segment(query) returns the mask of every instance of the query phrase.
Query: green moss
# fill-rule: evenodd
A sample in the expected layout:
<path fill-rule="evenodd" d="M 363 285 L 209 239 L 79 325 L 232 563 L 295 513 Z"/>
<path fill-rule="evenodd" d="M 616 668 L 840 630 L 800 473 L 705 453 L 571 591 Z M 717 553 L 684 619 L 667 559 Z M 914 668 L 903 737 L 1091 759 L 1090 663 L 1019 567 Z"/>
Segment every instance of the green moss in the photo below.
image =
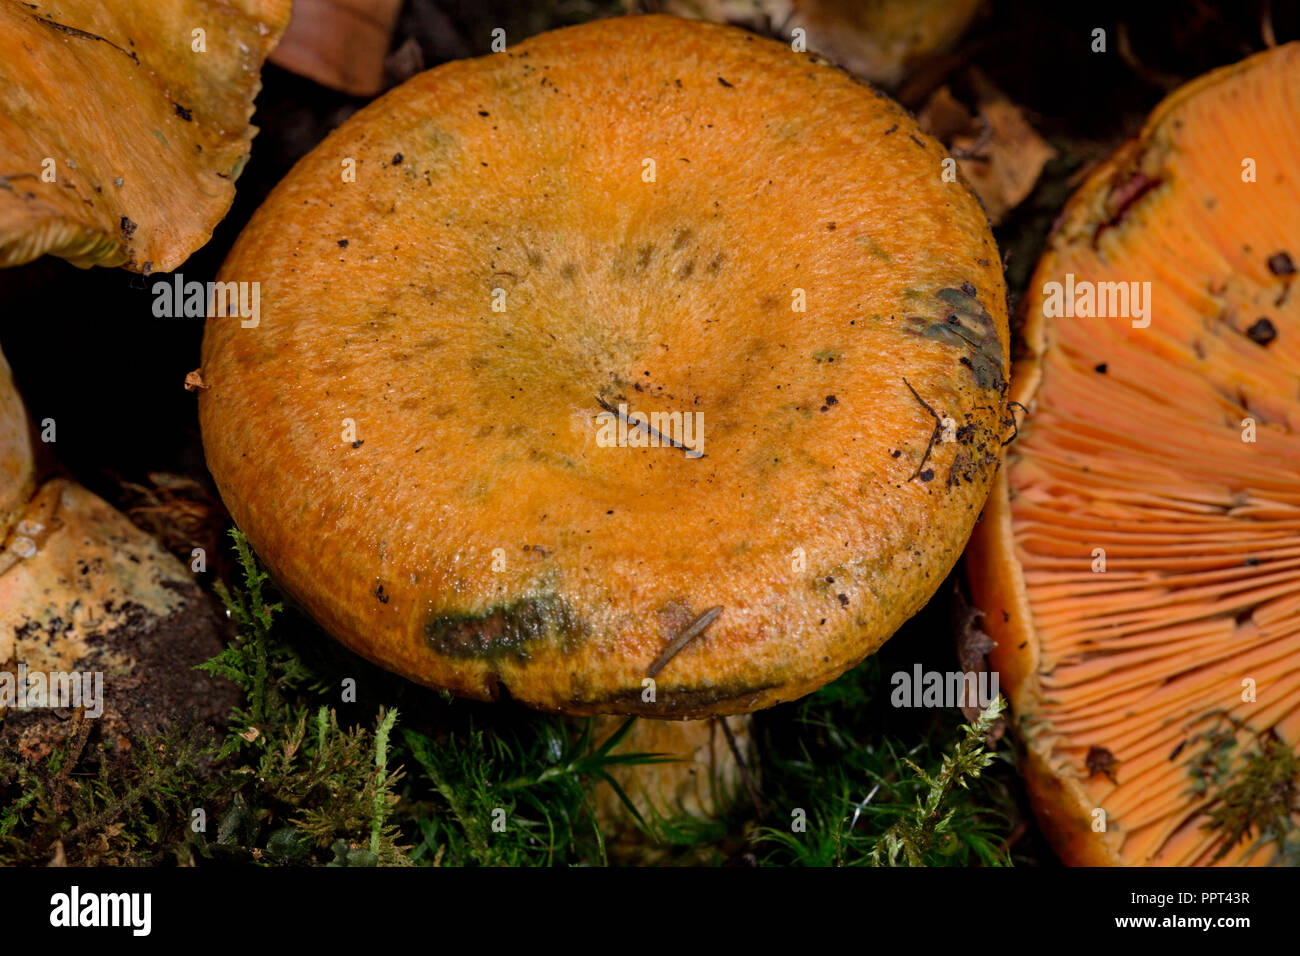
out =
<path fill-rule="evenodd" d="M 1215 712 L 1210 728 L 1191 739 L 1197 748 L 1189 765 L 1193 793 L 1208 801 L 1206 830 L 1216 831 L 1222 836 L 1214 858 L 1220 860 L 1238 845 L 1249 841 L 1253 847 L 1273 842 L 1283 860 L 1300 863 L 1300 835 L 1294 822 L 1300 814 L 1300 756 L 1271 729 L 1256 731 L 1226 712 Z"/>
<path fill-rule="evenodd" d="M 1010 862 L 1006 841 L 1016 809 L 1006 782 L 1011 770 L 1008 752 L 991 750 L 985 736 L 998 715 L 991 711 L 970 725 L 955 727 L 949 712 L 904 715 L 890 706 L 879 655 L 801 701 L 758 714 L 756 727 L 763 768 L 764 814 L 754 839 L 754 852 L 762 866 L 846 866 L 911 865 L 940 866 L 1005 865 Z M 919 734 L 903 722 L 903 717 L 925 718 L 932 728 Z M 956 738 L 945 751 L 942 742 L 956 731 Z"/>
<path fill-rule="evenodd" d="M 508 703 L 488 705 L 457 701 L 373 668 L 347 653 L 281 600 L 240 534 L 234 533 L 239 579 L 219 589 L 238 635 L 206 669 L 235 682 L 243 694 L 222 740 L 204 727 L 132 741 L 129 761 L 114 763 L 76 734 L 44 760 L 32 761 L 0 747 L 0 864 L 43 865 L 63 853 L 71 864 L 108 865 L 209 864 L 359 866 L 388 865 L 604 865 L 610 857 L 592 795 L 597 784 L 610 784 L 609 767 L 661 761 L 660 755 L 614 753 L 632 722 L 602 740 L 594 737 L 594 722 L 534 713 Z M 999 790 L 966 770 L 989 755 L 960 736 L 952 767 L 929 739 L 898 736 L 898 711 L 879 712 L 875 689 L 884 682 L 875 660 L 797 703 L 757 715 L 762 805 L 737 804 L 727 820 L 699 820 L 671 808 L 654 808 L 637 823 L 657 863 L 717 864 L 740 854 L 764 864 L 871 864 L 873 849 L 900 820 L 898 862 L 910 862 L 908 847 L 925 863 L 1004 862 L 996 840 L 1010 828 L 996 809 Z M 524 635 L 543 631 L 555 608 L 542 598 L 511 612 Z M 731 691 L 702 688 L 698 698 L 664 693 L 659 697 L 695 706 Z M 787 816 L 792 805 L 808 810 L 808 833 L 790 834 Z M 353 680 L 359 697 L 339 697 L 340 681 Z M 940 738 L 952 729 L 935 714 Z M 939 800 L 923 802 L 937 786 Z"/>

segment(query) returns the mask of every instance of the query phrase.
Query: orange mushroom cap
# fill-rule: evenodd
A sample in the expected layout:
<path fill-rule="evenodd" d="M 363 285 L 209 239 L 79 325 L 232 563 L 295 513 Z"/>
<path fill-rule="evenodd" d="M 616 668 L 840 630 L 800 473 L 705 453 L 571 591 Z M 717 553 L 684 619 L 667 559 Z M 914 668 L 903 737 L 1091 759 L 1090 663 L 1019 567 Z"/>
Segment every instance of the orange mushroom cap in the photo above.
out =
<path fill-rule="evenodd" d="M 290 0 L 114 0 L 64 0 L 60 3 L 0 1 L 0 267 L 19 265 L 49 252 L 82 267 L 124 265 L 135 272 L 170 271 L 205 242 L 234 199 L 234 182 L 246 162 L 254 128 L 249 125 L 262 63 L 288 21 Z"/>
<path fill-rule="evenodd" d="M 1176 91 L 1153 112 L 1140 135 L 1089 177 L 1066 209 L 1030 284 L 1024 311 L 1026 356 L 1015 366 L 1013 397 L 1030 408 L 972 542 L 966 567 L 996 646 L 991 658 L 1010 694 L 1027 747 L 1026 771 L 1039 815 L 1065 861 L 1084 864 L 1241 864 L 1273 861 L 1295 822 L 1294 803 L 1267 801 L 1295 786 L 1300 728 L 1300 291 L 1293 288 L 1300 251 L 1300 176 L 1294 154 L 1300 143 L 1300 44 L 1290 44 L 1215 71 Z"/>
<path fill-rule="evenodd" d="M 661 16 L 606 20 L 541 35 L 501 54 L 447 64 L 414 78 L 356 115 L 298 164 L 252 219 L 221 269 L 222 282 L 260 283 L 259 318 L 209 317 L 203 346 L 200 415 L 209 467 L 233 516 L 280 582 L 340 641 L 413 680 L 481 699 L 509 693 L 541 709 L 682 717 L 748 711 L 809 693 L 870 654 L 930 597 L 963 548 L 1001 456 L 1007 332 L 999 258 L 984 215 L 965 184 L 944 180 L 944 151 L 897 105 L 820 59 L 731 28 Z M 677 440 L 702 421 L 702 456 L 658 440 L 627 420 L 639 413 L 676 415 Z"/>

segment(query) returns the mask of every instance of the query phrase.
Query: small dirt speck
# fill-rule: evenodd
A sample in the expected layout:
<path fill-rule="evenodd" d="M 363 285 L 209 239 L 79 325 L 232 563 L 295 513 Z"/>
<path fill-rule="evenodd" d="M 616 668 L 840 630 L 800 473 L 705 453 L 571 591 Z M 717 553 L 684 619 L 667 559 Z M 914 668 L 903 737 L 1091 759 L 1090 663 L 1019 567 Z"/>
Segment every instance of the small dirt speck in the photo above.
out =
<path fill-rule="evenodd" d="M 1117 765 L 1117 761 L 1111 752 L 1103 747 L 1091 746 L 1085 758 L 1085 764 L 1089 772 L 1089 778 L 1098 774 L 1104 775 L 1113 782 L 1115 781 L 1114 770 Z"/>
<path fill-rule="evenodd" d="M 1277 331 L 1275 326 L 1268 317 L 1260 317 L 1247 329 L 1246 334 L 1252 341 L 1261 346 L 1269 346 L 1277 337 Z"/>
<path fill-rule="evenodd" d="M 1286 275 L 1293 275 L 1296 271 L 1296 266 L 1288 253 L 1283 251 L 1270 256 L 1267 262 L 1269 270 L 1275 275 L 1281 276 Z"/>

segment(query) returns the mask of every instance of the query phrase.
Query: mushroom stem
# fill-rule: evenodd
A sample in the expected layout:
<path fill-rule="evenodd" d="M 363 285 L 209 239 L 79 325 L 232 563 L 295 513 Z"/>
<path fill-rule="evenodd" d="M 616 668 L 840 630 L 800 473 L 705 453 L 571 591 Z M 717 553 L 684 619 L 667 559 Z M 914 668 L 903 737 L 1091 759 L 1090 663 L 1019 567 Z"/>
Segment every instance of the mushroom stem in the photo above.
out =
<path fill-rule="evenodd" d="M 671 762 L 613 767 L 609 773 L 648 824 L 687 817 L 705 820 L 722 819 L 735 804 L 739 795 L 747 790 L 758 806 L 755 754 L 751 738 L 752 715 L 680 721 L 638 718 L 615 752 L 661 754 L 677 758 Z M 597 817 L 610 840 L 629 850 L 646 845 L 645 837 L 636 826 L 628 810 L 609 783 L 599 783 L 596 790 Z M 625 718 L 616 716 L 597 717 L 596 734 L 598 739 L 616 731 Z"/>

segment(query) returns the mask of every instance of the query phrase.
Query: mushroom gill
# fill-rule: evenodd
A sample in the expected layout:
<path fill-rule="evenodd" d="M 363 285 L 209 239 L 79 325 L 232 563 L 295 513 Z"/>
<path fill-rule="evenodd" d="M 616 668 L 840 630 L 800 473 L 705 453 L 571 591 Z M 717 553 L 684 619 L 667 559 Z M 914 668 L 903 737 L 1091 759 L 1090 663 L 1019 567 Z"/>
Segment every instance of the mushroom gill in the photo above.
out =
<path fill-rule="evenodd" d="M 969 551 L 967 570 L 997 646 L 992 657 L 1011 696 L 1027 746 L 1027 771 L 1039 816 L 1065 860 L 1076 863 L 1182 865 L 1263 863 L 1295 852 L 1300 705 L 1300 291 L 1293 288 L 1300 251 L 1300 44 L 1289 44 L 1215 71 L 1174 93 L 1152 113 L 1141 133 L 1088 179 L 1068 206 L 1030 284 L 1024 311 L 1026 356 L 1014 367 L 1013 397 L 1029 408 Z"/>

